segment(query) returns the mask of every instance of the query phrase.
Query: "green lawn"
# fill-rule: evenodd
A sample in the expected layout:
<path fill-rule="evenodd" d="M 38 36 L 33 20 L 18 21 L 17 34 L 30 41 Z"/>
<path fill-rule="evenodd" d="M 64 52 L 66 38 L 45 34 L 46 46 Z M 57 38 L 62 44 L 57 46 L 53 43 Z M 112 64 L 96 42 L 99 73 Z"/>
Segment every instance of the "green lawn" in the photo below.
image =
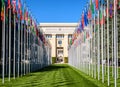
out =
<path fill-rule="evenodd" d="M 15 79 L 11 79 L 11 82 L 8 82 L 8 78 L 4 79 L 6 80 L 4 85 L 1 84 L 1 81 L 0 83 L 0 87 L 104 87 L 104 85 L 100 84 L 102 83 L 98 81 L 94 79 L 93 79 L 85 74 L 84 74 L 78 70 L 74 68 L 69 66 L 66 64 L 55 64 L 57 65 L 52 65 L 39 71 L 35 72 L 32 73 L 23 77 L 18 78 L 14 80 Z"/>

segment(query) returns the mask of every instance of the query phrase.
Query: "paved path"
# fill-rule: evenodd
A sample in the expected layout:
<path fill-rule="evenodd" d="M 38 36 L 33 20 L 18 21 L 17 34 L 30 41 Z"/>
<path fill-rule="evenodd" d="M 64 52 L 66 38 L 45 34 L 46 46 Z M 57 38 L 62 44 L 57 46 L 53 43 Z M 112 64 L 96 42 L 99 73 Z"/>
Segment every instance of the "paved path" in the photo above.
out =
<path fill-rule="evenodd" d="M 3 86 L 6 87 L 97 87 L 97 86 L 88 80 L 83 77 L 77 72 L 71 68 L 71 67 L 66 64 L 57 64 L 50 66 L 41 70 L 37 72 L 32 73 L 29 75 L 22 77 L 19 78 L 15 80 L 11 79 L 13 80 L 10 82 L 5 82 L 7 83 Z M 2 86 L 1 84 L 0 87 Z"/>

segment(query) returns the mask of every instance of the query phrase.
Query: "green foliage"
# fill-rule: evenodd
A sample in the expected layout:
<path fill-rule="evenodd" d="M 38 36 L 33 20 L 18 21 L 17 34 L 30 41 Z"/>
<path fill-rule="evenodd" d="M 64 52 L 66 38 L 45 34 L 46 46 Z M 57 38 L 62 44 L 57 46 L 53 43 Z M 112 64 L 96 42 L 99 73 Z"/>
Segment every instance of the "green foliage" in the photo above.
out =
<path fill-rule="evenodd" d="M 56 57 L 52 57 L 52 64 L 56 63 Z"/>
<path fill-rule="evenodd" d="M 64 63 L 68 63 L 68 57 L 64 57 Z"/>

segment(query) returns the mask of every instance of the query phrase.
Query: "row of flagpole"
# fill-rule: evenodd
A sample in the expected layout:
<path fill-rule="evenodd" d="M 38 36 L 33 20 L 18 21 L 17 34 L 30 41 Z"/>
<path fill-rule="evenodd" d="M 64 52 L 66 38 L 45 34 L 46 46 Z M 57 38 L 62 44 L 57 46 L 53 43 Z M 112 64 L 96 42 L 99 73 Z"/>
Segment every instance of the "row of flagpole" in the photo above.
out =
<path fill-rule="evenodd" d="M 50 43 L 46 37 L 45 39 L 44 33 L 40 31 L 39 26 L 36 25 L 34 20 L 27 17 L 25 20 L 25 15 L 28 15 L 27 11 L 24 16 L 24 22 L 22 22 L 21 15 L 22 17 L 21 11 L 22 13 L 21 7 L 22 5 L 20 0 L 18 0 L 18 13 L 15 12 L 17 12 L 16 5 L 17 1 L 15 0 L 9 0 L 6 2 L 5 0 L 2 0 L 2 2 L 0 2 L 2 4 L 1 13 L 1 20 L 2 26 L 0 26 L 2 29 L 2 49 L 1 53 L 2 57 L 2 83 L 5 83 L 5 72 L 8 77 L 8 81 L 10 81 L 11 77 L 12 74 L 14 79 L 15 79 L 17 75 L 18 78 L 20 74 L 22 76 L 24 75 L 42 68 L 47 66 L 51 64 L 51 47 Z M 10 32 L 6 32 L 7 29 L 5 25 L 8 25 L 8 31 Z M 9 44 L 8 46 L 6 44 L 8 39 Z M 7 40 L 6 38 L 6 35 L 9 35 Z M 8 23 L 6 22 L 7 17 L 8 18 Z M 16 15 L 16 14 L 20 16 L 18 18 Z M 7 58 L 7 52 L 9 52 Z M 6 18 L 6 14 L 8 14 L 8 17 L 7 16 Z M 13 31 L 12 28 L 12 23 L 13 25 Z M 6 4 L 7 2 L 7 7 L 6 8 Z M 13 19 L 12 21 L 12 17 L 13 15 Z M 8 51 L 6 48 L 8 47 Z M 13 9 L 12 7 L 13 4 Z M 27 23 L 30 22 L 29 24 Z M 14 40 L 11 39 L 13 38 Z M 8 63 L 7 61 L 8 58 Z M 7 70 L 9 71 L 4 71 Z M 17 18 L 17 22 L 16 20 Z M 12 22 L 13 20 L 13 24 Z M 13 32 L 13 36 L 12 34 Z M 13 57 L 12 55 L 13 53 Z M 12 43 L 13 41 L 13 44 Z M 12 47 L 13 46 L 13 49 Z M 45 61 L 46 60 L 48 61 Z"/>
<path fill-rule="evenodd" d="M 112 1 L 106 0 L 107 1 L 101 0 L 90 0 L 90 5 L 88 6 L 94 10 L 88 10 L 88 12 L 83 12 L 81 19 L 78 25 L 78 26 L 73 34 L 71 46 L 69 49 L 69 64 L 79 69 L 85 73 L 89 75 L 90 75 L 96 79 L 96 77 L 99 81 L 101 77 L 102 81 L 103 84 L 106 80 L 105 77 L 107 74 L 107 85 L 110 86 L 110 79 L 113 78 L 114 78 L 114 86 L 117 87 L 117 80 L 119 76 L 118 71 L 119 73 L 118 64 L 118 34 L 117 19 L 118 19 L 117 15 L 118 5 L 118 1 L 120 4 L 120 1 L 118 0 L 110 0 Z M 112 50 L 111 55 L 112 53 L 111 59 L 111 63 L 110 62 L 110 41 L 111 41 L 112 41 L 111 48 L 112 46 Z M 112 77 L 110 77 L 110 68 L 112 68 Z M 111 11 L 114 11 L 112 15 Z M 109 34 L 110 32 L 111 29 L 111 35 Z M 112 36 L 111 40 L 110 39 L 110 36 Z M 90 13 L 89 11 L 91 11 L 91 15 Z M 110 20 L 109 18 L 111 18 L 111 22 Z M 107 6 L 106 8 L 104 7 Z M 109 13 L 110 11 L 110 15 Z M 111 65 L 110 67 L 110 63 Z M 85 36 L 87 37 L 84 37 Z"/>

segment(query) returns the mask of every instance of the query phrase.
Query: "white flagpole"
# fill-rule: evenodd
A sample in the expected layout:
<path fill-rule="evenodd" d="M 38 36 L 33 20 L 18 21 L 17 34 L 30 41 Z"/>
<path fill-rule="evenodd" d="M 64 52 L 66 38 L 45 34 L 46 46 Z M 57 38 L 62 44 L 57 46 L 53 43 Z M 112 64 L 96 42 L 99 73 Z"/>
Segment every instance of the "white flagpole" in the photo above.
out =
<path fill-rule="evenodd" d="M 10 82 L 11 69 L 11 9 L 9 9 L 9 72 L 8 79 Z"/>
<path fill-rule="evenodd" d="M 113 62 L 114 52 L 113 54 L 114 48 L 113 49 L 114 44 L 114 36 L 113 38 L 114 34 L 114 30 L 113 21 L 113 17 L 112 20 L 112 78 L 114 73 L 113 66 L 114 66 Z"/>
<path fill-rule="evenodd" d="M 106 43 L 106 31 L 105 26 L 106 26 L 104 22 L 103 27 L 103 54 L 104 52 L 103 56 L 103 60 L 105 60 L 104 64 L 105 62 L 104 67 L 104 71 L 105 69 L 104 73 L 106 76 L 106 45 L 105 47 Z M 104 14 L 104 18 L 103 23 L 105 20 L 105 15 L 106 17 L 105 10 L 105 4 L 104 6 L 104 10 L 103 8 Z"/>
<path fill-rule="evenodd" d="M 21 22 L 21 77 L 22 75 L 22 68 L 23 56 L 23 41 L 22 43 L 23 39 L 23 24 Z"/>
<path fill-rule="evenodd" d="M 5 5 L 4 7 L 4 20 L 2 22 L 2 82 L 4 85 L 4 77 L 5 65 L 4 66 L 5 62 Z"/>
<path fill-rule="evenodd" d="M 30 61 L 31 55 L 31 37 L 30 39 L 31 35 L 31 31 L 29 34 L 29 74 L 30 72 L 30 67 L 31 59 Z M 31 30 L 31 26 L 30 24 L 30 28 Z"/>
<path fill-rule="evenodd" d="M 20 52 L 20 19 L 18 19 L 18 79 L 19 77 L 19 67 L 20 55 L 19 56 Z"/>
<path fill-rule="evenodd" d="M 27 49 L 26 57 L 27 56 L 27 63 L 26 63 L 26 73 L 28 73 L 28 25 L 27 25 L 27 43 L 26 43 L 27 44 L 27 48 L 26 49 Z M 28 24 L 28 23 L 27 23 Z"/>
<path fill-rule="evenodd" d="M 95 25 L 96 27 L 95 22 L 95 15 L 94 13 L 94 46 L 93 44 L 94 48 L 93 46 L 94 54 L 94 58 L 93 56 L 94 60 L 94 77 L 96 80 L 96 53 L 95 49 L 96 49 L 95 39 L 96 35 L 95 36 L 96 31 L 95 30 L 96 30 Z"/>
<path fill-rule="evenodd" d="M 26 36 L 25 32 L 26 33 L 25 29 L 26 31 L 26 24 L 24 23 L 24 76 L 25 74 L 25 55 L 26 51 L 25 46 L 26 48 L 25 44 L 26 46 L 26 41 L 25 40 L 26 40 L 25 36 L 26 38 L 25 34 Z"/>
<path fill-rule="evenodd" d="M 109 74 L 109 12 L 108 14 L 109 4 L 109 0 L 107 0 L 107 58 L 108 62 L 107 60 L 108 67 L 107 72 L 108 70 L 107 75 L 108 73 L 108 87 L 110 85 Z"/>
<path fill-rule="evenodd" d="M 16 17 L 14 12 L 14 52 L 13 56 L 14 54 L 13 65 L 13 75 L 15 80 L 15 66 L 16 54 L 15 56 L 16 49 L 15 51 L 16 47 L 15 49 L 16 43 L 15 44 L 16 38 L 16 23 L 15 19 Z"/>
<path fill-rule="evenodd" d="M 117 80 L 119 75 L 118 74 L 118 69 L 119 71 L 118 66 L 118 26 L 117 21 L 118 23 L 117 16 L 118 16 L 117 13 L 118 15 L 117 10 L 116 8 L 116 54 L 117 60 L 116 58 L 117 64 L 116 63 L 117 67 Z"/>
<path fill-rule="evenodd" d="M 103 24 L 100 25 L 102 25 L 101 28 L 101 51 L 102 63 L 102 81 L 104 84 L 104 71 L 103 58 Z M 101 10 L 102 12 L 103 13 L 103 4 Z M 104 20 L 102 19 L 102 22 Z M 103 16 L 102 14 L 102 16 L 103 19 Z"/>
<path fill-rule="evenodd" d="M 116 73 L 116 0 L 114 0 L 114 75 L 115 73 L 114 80 L 114 86 L 117 87 L 117 83 L 116 78 L 117 80 L 116 76 L 117 78 Z"/>
<path fill-rule="evenodd" d="M 100 28 L 99 23 L 99 9 L 98 12 L 98 56 L 97 54 L 98 60 L 98 80 L 100 80 L 100 36 L 99 31 L 100 33 L 99 28 Z"/>

